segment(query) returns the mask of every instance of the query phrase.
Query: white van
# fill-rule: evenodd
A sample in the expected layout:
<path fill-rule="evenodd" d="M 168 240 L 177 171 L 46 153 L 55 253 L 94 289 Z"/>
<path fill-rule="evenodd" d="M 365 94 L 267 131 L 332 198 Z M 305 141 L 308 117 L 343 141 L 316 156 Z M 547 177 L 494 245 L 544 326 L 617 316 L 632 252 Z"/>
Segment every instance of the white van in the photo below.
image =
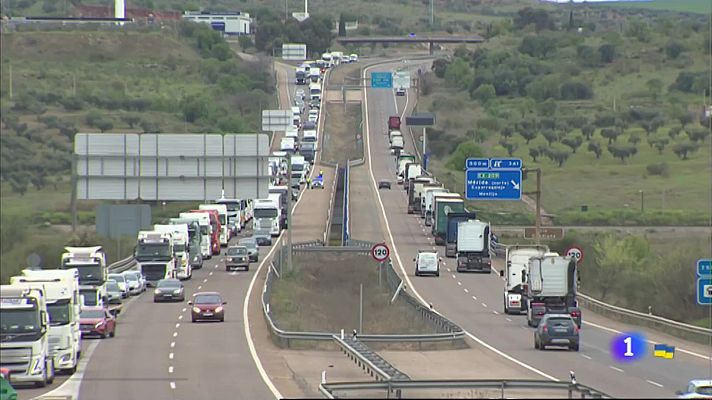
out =
<path fill-rule="evenodd" d="M 389 141 L 392 145 L 392 143 L 395 137 L 400 137 L 402 141 L 403 139 L 402 134 L 401 132 L 397 130 L 394 130 L 389 132 Z"/>
<path fill-rule="evenodd" d="M 294 153 L 296 150 L 296 146 L 295 139 L 291 137 L 285 137 L 281 139 L 280 146 L 280 150 L 285 152 Z"/>
<path fill-rule="evenodd" d="M 303 133 L 302 142 L 305 143 L 314 143 L 314 150 L 317 150 L 318 142 L 317 130 L 305 130 Z"/>
<path fill-rule="evenodd" d="M 316 100 L 320 101 L 321 99 L 322 90 L 320 85 L 318 84 L 311 84 L 309 87 L 309 91 L 310 99 L 312 100 Z"/>

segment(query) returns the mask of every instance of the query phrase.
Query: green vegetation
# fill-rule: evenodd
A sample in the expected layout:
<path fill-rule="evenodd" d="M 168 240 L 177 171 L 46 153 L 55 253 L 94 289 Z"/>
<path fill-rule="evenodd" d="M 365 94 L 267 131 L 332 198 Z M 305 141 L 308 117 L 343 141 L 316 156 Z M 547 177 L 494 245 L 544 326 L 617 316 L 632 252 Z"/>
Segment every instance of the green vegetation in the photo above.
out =
<path fill-rule="evenodd" d="M 642 9 L 661 10 L 665 10 L 681 12 L 701 13 L 708 13 L 712 12 L 712 4 L 706 0 L 653 0 L 649 2 L 639 3 L 624 3 L 626 2 L 606 4 L 608 6 L 614 8 Z M 592 5 L 592 7 L 600 7 L 600 5 Z"/>
<path fill-rule="evenodd" d="M 437 112 L 438 125 L 428 133 L 432 154 L 431 165 L 436 175 L 462 193 L 463 159 L 467 156 L 511 156 L 524 159 L 526 167 L 543 169 L 543 208 L 555 216 L 555 222 L 565 224 L 667 224 L 700 225 L 709 223 L 710 185 L 708 164 L 710 157 L 710 120 L 702 114 L 702 93 L 709 100 L 710 86 L 706 63 L 710 50 L 706 19 L 694 15 L 639 13 L 628 10 L 583 14 L 579 8 L 565 16 L 540 9 L 525 8 L 518 11 L 510 22 L 488 31 L 490 41 L 473 50 L 459 47 L 453 57 L 435 60 L 431 71 L 421 78 L 421 95 L 417 108 Z M 472 207 L 493 217 L 492 222 L 522 218 L 500 218 L 505 213 L 521 214 L 528 211 L 523 203 L 512 205 L 499 202 L 478 202 Z M 524 191 L 534 191 L 535 179 L 525 180 Z M 588 212 L 579 211 L 586 204 Z"/>

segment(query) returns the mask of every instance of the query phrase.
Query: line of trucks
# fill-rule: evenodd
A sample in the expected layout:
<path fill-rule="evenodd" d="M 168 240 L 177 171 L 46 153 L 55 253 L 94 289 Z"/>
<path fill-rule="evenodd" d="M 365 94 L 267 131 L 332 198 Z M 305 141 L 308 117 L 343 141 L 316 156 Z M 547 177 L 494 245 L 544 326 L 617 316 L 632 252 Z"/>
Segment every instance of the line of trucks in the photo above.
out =
<path fill-rule="evenodd" d="M 474 271 L 488 273 L 492 272 L 493 238 L 490 224 L 477 219 L 476 213 L 465 209 L 464 201 L 459 193 L 451 193 L 417 162 L 415 156 L 401 151 L 395 157 L 395 166 L 398 183 L 403 185 L 407 195 L 407 213 L 419 215 L 430 229 L 436 245 L 444 245 L 446 258 L 456 258 L 456 268 L 458 272 Z M 576 263 L 573 258 L 559 255 L 543 245 L 514 245 L 506 247 L 505 268 L 499 274 L 505 279 L 504 302 L 504 312 L 508 314 L 526 314 L 529 326 L 536 326 L 544 314 L 559 313 L 571 315 L 580 328 L 582 316 L 576 298 L 578 279 Z M 387 125 L 389 139 L 402 136 L 400 132 L 401 125 L 399 116 L 390 116 Z"/>

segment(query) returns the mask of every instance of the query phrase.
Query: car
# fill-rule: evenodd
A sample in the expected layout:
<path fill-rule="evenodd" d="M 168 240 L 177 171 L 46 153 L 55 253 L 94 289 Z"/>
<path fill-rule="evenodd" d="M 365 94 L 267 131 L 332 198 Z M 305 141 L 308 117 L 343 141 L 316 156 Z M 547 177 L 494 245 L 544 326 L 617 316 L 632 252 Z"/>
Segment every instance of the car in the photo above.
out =
<path fill-rule="evenodd" d="M 695 380 L 691 380 L 686 387 L 685 391 L 676 391 L 677 398 L 690 399 L 696 398 L 697 399 L 705 398 L 708 399 L 712 398 L 712 379 L 697 379 Z"/>
<path fill-rule="evenodd" d="M 295 91 L 295 98 L 298 98 L 303 100 L 305 97 L 305 93 L 304 89 L 300 88 Z"/>
<path fill-rule="evenodd" d="M 425 250 L 419 250 L 418 254 L 413 260 L 415 263 L 415 275 L 419 276 L 427 274 L 439 276 L 440 268 L 440 263 L 443 259 L 439 257 L 437 252 Z"/>
<path fill-rule="evenodd" d="M 240 245 L 236 246 L 232 246 L 228 247 L 225 258 L 225 265 L 226 271 L 230 271 L 237 268 L 243 268 L 247 271 L 249 271 L 249 265 L 250 261 L 247 247 Z"/>
<path fill-rule="evenodd" d="M 317 128 L 316 123 L 314 122 L 309 121 L 305 121 L 303 125 L 302 124 L 302 129 L 303 131 L 316 130 Z"/>
<path fill-rule="evenodd" d="M 545 350 L 548 345 L 563 345 L 574 351 L 579 351 L 579 345 L 580 341 L 579 334 L 579 328 L 573 318 L 567 314 L 545 314 L 540 321 L 534 333 L 534 348 L 541 350 Z"/>
<path fill-rule="evenodd" d="M 243 238 L 238 241 L 238 245 L 246 247 L 248 250 L 248 254 L 250 262 L 257 262 L 259 259 L 259 249 L 255 237 L 246 237 L 248 238 Z"/>
<path fill-rule="evenodd" d="M 320 109 L 321 101 L 317 99 L 313 99 L 312 101 L 311 99 L 309 104 L 311 109 Z"/>
<path fill-rule="evenodd" d="M 349 58 L 351 63 L 359 62 L 358 61 L 358 55 L 356 54 L 350 54 Z"/>
<path fill-rule="evenodd" d="M 82 337 L 89 336 L 98 336 L 103 339 L 107 337 L 114 337 L 116 329 L 116 319 L 106 308 L 100 307 L 82 307 L 80 311 L 80 331 Z"/>
<path fill-rule="evenodd" d="M 187 303 L 191 306 L 191 321 L 196 322 L 200 320 L 212 320 L 222 322 L 224 321 L 224 306 L 228 303 L 222 299 L 220 293 L 216 292 L 198 292 L 193 295 L 192 300 Z"/>
<path fill-rule="evenodd" d="M 316 110 L 310 110 L 308 114 L 308 116 L 307 120 L 315 124 L 318 122 L 319 116 L 319 112 Z"/>
<path fill-rule="evenodd" d="M 185 299 L 184 286 L 180 280 L 173 278 L 163 279 L 159 280 L 154 291 L 154 302 L 169 301 L 184 301 Z"/>
<path fill-rule="evenodd" d="M 143 292 L 144 288 L 141 281 L 139 277 L 141 274 L 137 271 L 125 271 L 121 273 L 125 278 L 127 282 L 129 289 L 129 295 L 137 295 Z"/>
<path fill-rule="evenodd" d="M 311 182 L 311 188 L 314 189 L 318 189 L 316 188 L 323 189 L 324 189 L 324 184 L 323 177 L 321 179 L 317 178 L 314 178 Z"/>
<path fill-rule="evenodd" d="M 294 106 L 299 108 L 300 109 L 300 113 L 303 113 L 305 109 L 306 105 L 303 99 L 299 98 L 295 98 L 294 101 Z"/>
<path fill-rule="evenodd" d="M 126 298 L 129 297 L 129 288 L 128 283 L 123 275 L 119 273 L 111 273 L 113 274 L 108 274 L 108 278 L 109 280 L 113 280 L 117 282 L 122 291 L 122 298 Z"/>
<path fill-rule="evenodd" d="M 395 95 L 398 96 L 405 96 L 406 94 L 406 89 L 404 88 L 396 88 Z"/>
<path fill-rule="evenodd" d="M 106 282 L 106 288 L 107 300 L 108 304 L 122 304 L 123 293 L 119 286 L 119 284 L 115 281 L 111 280 Z"/>
<path fill-rule="evenodd" d="M 378 188 L 379 189 L 391 189 L 391 182 L 389 181 L 381 180 L 383 181 L 379 181 Z"/>

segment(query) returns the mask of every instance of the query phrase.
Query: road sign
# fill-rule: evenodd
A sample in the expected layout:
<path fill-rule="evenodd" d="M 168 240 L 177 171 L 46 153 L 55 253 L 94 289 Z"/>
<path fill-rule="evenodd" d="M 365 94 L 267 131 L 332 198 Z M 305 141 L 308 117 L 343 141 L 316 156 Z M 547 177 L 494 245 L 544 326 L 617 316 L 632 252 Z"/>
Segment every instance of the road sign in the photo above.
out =
<path fill-rule="evenodd" d="M 540 238 L 548 240 L 561 239 L 564 237 L 564 233 L 563 228 L 557 227 L 540 227 Z M 531 239 L 535 238 L 536 227 L 524 227 L 524 238 Z"/>
<path fill-rule="evenodd" d="M 262 110 L 262 131 L 285 131 L 293 125 L 293 112 L 290 110 Z"/>
<path fill-rule="evenodd" d="M 521 170 L 508 170 L 496 171 L 478 168 L 476 169 L 467 169 L 466 174 L 466 199 L 471 200 L 521 200 L 521 187 L 522 175 Z"/>
<path fill-rule="evenodd" d="M 390 252 L 389 247 L 384 243 L 378 243 L 373 246 L 371 250 L 371 254 L 374 259 L 378 262 L 383 262 L 389 258 Z"/>
<path fill-rule="evenodd" d="M 489 160 L 487 159 L 482 159 L 468 158 L 466 161 L 466 169 L 477 169 L 475 168 L 485 169 L 489 167 Z"/>
<path fill-rule="evenodd" d="M 410 72 L 406 70 L 407 71 L 399 71 L 395 72 L 393 79 L 393 86 L 397 88 L 409 88 L 412 86 L 410 85 L 411 81 Z"/>
<path fill-rule="evenodd" d="M 584 259 L 584 255 L 583 250 L 579 247 L 575 246 L 571 246 L 565 251 L 565 255 L 571 257 L 575 259 L 578 265 L 580 265 Z"/>
<path fill-rule="evenodd" d="M 492 158 L 494 159 L 490 159 L 490 169 L 498 170 L 503 169 L 513 169 L 518 170 L 522 168 L 522 163 L 521 159 L 514 159 L 510 158 L 502 159 L 498 159 Z"/>
<path fill-rule="evenodd" d="M 700 305 L 712 305 L 712 277 L 708 277 L 704 278 L 697 278 L 697 303 Z"/>
<path fill-rule="evenodd" d="M 282 59 L 287 60 L 302 61 L 307 59 L 307 48 L 306 44 L 298 43 L 284 43 L 282 46 Z"/>
<path fill-rule="evenodd" d="M 391 72 L 371 72 L 371 88 L 393 88 L 393 76 Z"/>
<path fill-rule="evenodd" d="M 712 276 L 712 259 L 699 259 L 697 262 L 697 275 L 700 277 L 708 277 Z"/>
<path fill-rule="evenodd" d="M 435 125 L 435 114 L 428 112 L 418 112 L 416 113 L 412 113 L 410 116 L 406 116 L 406 125 L 413 127 L 429 127 Z"/>

